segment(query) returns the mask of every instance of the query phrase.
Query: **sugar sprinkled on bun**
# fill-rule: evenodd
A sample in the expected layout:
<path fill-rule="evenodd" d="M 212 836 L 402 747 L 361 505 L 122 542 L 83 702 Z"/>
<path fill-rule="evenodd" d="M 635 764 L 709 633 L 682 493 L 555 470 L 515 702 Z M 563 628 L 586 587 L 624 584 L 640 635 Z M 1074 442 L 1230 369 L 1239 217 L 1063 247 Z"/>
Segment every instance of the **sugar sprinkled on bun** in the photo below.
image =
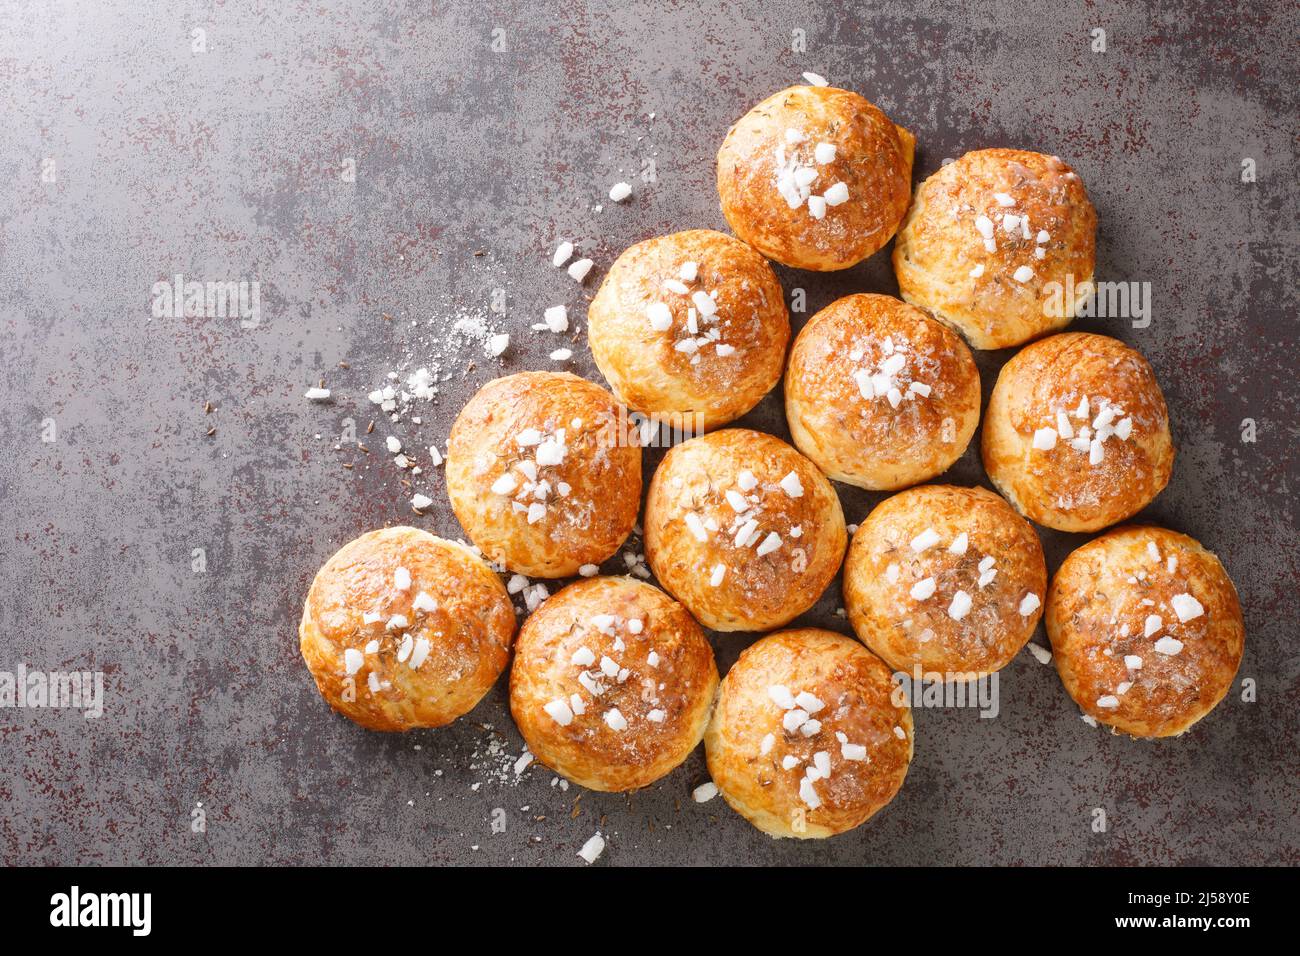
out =
<path fill-rule="evenodd" d="M 549 578 L 573 575 L 584 565 L 599 564 L 614 554 L 635 525 L 641 490 L 641 452 L 634 433 L 613 397 L 600 386 L 568 373 L 524 372 L 488 381 L 465 407 L 451 429 L 446 462 L 446 482 L 453 510 L 470 538 L 488 558 L 522 574 Z"/>
<path fill-rule="evenodd" d="M 722 631 L 761 630 L 782 626 L 815 604 L 840 566 L 847 540 L 842 510 L 834 489 L 813 463 L 776 437 L 745 429 L 726 429 L 679 444 L 668 452 L 651 481 L 645 512 L 646 559 L 659 581 L 707 627 Z"/>
<path fill-rule="evenodd" d="M 858 638 L 900 672 L 940 673 L 947 680 L 968 680 L 1002 669 L 1029 640 L 1039 619 L 1047 585 L 1044 554 L 1035 530 L 997 495 L 983 489 L 929 484 L 904 491 L 885 500 L 870 513 L 855 533 L 844 568 L 845 607 Z"/>
<path fill-rule="evenodd" d="M 1154 526 L 1127 526 L 1110 530 L 1068 555 L 1051 583 L 1045 619 L 1057 670 L 1068 693 L 1089 718 L 1135 737 L 1161 737 L 1182 734 L 1214 708 L 1230 690 L 1244 649 L 1244 626 L 1236 590 L 1218 558 L 1190 537 Z"/>
<path fill-rule="evenodd" d="M 714 783 L 729 805 L 758 828 L 774 837 L 825 838 L 856 828 L 889 803 L 901 787 L 913 752 L 913 724 L 907 701 L 899 699 L 887 665 L 854 640 L 825 630 L 805 629 L 771 633 L 745 650 L 723 680 L 717 705 L 705 739 L 708 766 Z"/>
<path fill-rule="evenodd" d="M 588 335 L 595 361 L 618 398 L 636 411 L 674 421 L 670 416 L 685 416 L 684 427 L 692 427 L 697 414 L 704 429 L 723 425 L 753 408 L 779 381 L 791 330 L 781 287 L 769 263 L 743 242 L 711 230 L 692 230 L 648 239 L 629 248 L 615 261 L 588 311 Z"/>
<path fill-rule="evenodd" d="M 766 98 L 741 118 L 729 131 L 718 153 L 718 185 L 723 213 L 736 235 L 767 257 L 796 268 L 828 272 L 851 267 L 882 248 L 896 232 L 908 206 L 914 139 L 908 131 L 894 125 L 881 111 L 857 93 L 826 86 L 795 86 Z"/>
<path fill-rule="evenodd" d="M 318 572 L 307 595 L 299 631 L 301 652 L 324 699 L 336 710 L 369 729 L 393 731 L 442 726 L 471 710 L 493 685 L 506 664 L 515 627 L 515 612 L 498 576 L 467 548 L 416 528 L 396 527 L 369 532 L 344 545 Z"/>
<path fill-rule="evenodd" d="M 510 679 L 511 711 L 520 730 L 537 759 L 579 785 L 600 791 L 624 791 L 646 786 L 678 766 L 701 741 L 719 682 L 712 651 L 701 628 L 681 605 L 650 584 L 626 577 L 600 577 L 573 583 L 548 599 L 525 621 L 520 633 Z"/>
<path fill-rule="evenodd" d="M 893 261 L 902 297 L 959 330 L 975 349 L 996 349 L 1014 346 L 1069 324 L 1082 300 L 1090 294 L 1095 262 L 1096 213 L 1076 172 L 1057 157 L 1029 151 L 997 148 L 971 152 L 940 168 L 921 185 L 895 242 Z"/>
<path fill-rule="evenodd" d="M 1087 333 L 1062 333 L 1026 346 L 1003 367 L 986 410 L 982 438 L 983 462 L 990 479 L 1018 511 L 1039 524 L 1063 531 L 1095 531 L 1130 517 L 1149 504 L 1170 480 L 1175 455 L 1165 401 L 1150 364 L 1135 350 L 1113 338 Z"/>
<path fill-rule="evenodd" d="M 971 352 L 957 334 L 918 309 L 886 295 L 857 294 L 837 300 L 813 316 L 797 336 L 785 377 L 786 414 L 795 445 L 833 479 L 874 490 L 892 490 L 930 479 L 948 469 L 964 452 L 978 424 L 981 400 L 979 375 Z"/>

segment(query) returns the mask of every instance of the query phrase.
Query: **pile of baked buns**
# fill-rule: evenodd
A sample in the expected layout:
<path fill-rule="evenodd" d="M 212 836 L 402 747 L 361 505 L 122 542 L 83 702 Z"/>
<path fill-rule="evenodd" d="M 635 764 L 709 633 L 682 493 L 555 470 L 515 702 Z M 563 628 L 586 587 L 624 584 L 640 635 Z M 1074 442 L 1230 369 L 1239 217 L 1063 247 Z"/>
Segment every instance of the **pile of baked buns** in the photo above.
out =
<path fill-rule="evenodd" d="M 373 531 L 344 546 L 315 576 L 300 625 L 301 650 L 325 700 L 363 727 L 391 731 L 443 725 L 472 710 L 508 665 L 511 712 L 535 759 L 579 785 L 604 792 L 639 789 L 668 774 L 703 740 L 712 781 L 733 809 L 771 836 L 827 837 L 860 825 L 899 792 L 913 752 L 914 724 L 897 674 L 947 681 L 976 681 L 1008 665 L 1044 618 L 1059 678 L 1088 720 L 1140 738 L 1180 735 L 1225 697 L 1242 657 L 1244 629 L 1235 589 L 1215 555 L 1187 536 L 1155 526 L 1117 525 L 1150 503 L 1170 479 L 1174 456 L 1166 405 L 1151 366 L 1134 348 L 1102 335 L 1060 332 L 1092 290 L 1096 215 L 1079 176 L 1060 158 L 1016 149 L 980 149 L 943 166 L 911 193 L 913 137 L 856 92 L 805 84 L 764 99 L 731 128 L 717 155 L 721 208 L 736 237 L 700 229 L 644 240 L 618 257 L 588 309 L 589 345 L 610 389 L 567 373 L 527 372 L 491 380 L 463 408 L 450 434 L 445 475 L 452 506 L 472 547 L 405 526 Z M 793 341 L 784 293 L 768 260 L 811 271 L 847 269 L 890 241 L 901 296 L 850 294 L 812 316 Z M 616 554 L 639 520 L 645 420 L 699 429 L 665 454 L 646 489 L 642 535 L 650 575 L 603 576 L 599 566 Z M 963 455 L 981 420 L 981 382 L 971 350 L 1024 346 L 1003 367 L 983 415 L 982 458 L 995 492 L 931 483 Z M 846 615 L 858 640 L 819 629 L 780 630 L 814 604 L 841 570 Z M 772 435 L 727 426 L 782 381 L 792 446 Z M 545 599 L 521 625 L 499 573 L 576 580 Z M 1104 532 L 1067 557 L 1050 583 L 1033 524 L 1071 532 Z M 721 681 L 705 630 L 763 632 Z M 890 493 L 849 536 L 834 481 Z"/>

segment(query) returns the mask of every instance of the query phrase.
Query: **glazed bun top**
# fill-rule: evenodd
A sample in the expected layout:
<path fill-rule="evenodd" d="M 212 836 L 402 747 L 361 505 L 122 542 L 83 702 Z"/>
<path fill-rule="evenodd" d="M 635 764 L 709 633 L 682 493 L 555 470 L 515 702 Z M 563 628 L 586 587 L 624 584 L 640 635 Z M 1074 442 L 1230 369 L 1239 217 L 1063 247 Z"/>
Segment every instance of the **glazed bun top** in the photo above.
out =
<path fill-rule="evenodd" d="M 1046 622 L 1058 671 L 1065 686 L 1085 714 L 1124 733 L 1144 738 L 1181 734 L 1217 705 L 1230 689 L 1244 652 L 1244 624 L 1235 588 L 1217 557 L 1188 536 L 1153 526 L 1126 526 L 1109 531 L 1067 556 L 1054 579 L 1047 603 Z"/>
<path fill-rule="evenodd" d="M 918 309 L 887 295 L 855 294 L 837 300 L 813 316 L 797 336 L 785 377 L 786 415 L 797 447 L 834 479 L 870 489 L 894 489 L 925 480 L 946 470 L 965 450 L 978 424 L 981 398 L 979 374 L 971 352 L 956 333 Z"/>
<path fill-rule="evenodd" d="M 450 433 L 446 469 L 448 491 L 454 511 L 471 539 L 490 560 L 502 561 L 510 570 L 533 576 L 558 577 L 575 574 L 585 564 L 597 565 L 615 553 L 635 525 L 641 494 L 641 448 L 614 398 L 600 386 L 568 373 L 524 372 L 488 381 L 461 411 Z"/>
<path fill-rule="evenodd" d="M 913 751 L 913 720 L 905 700 L 896 695 L 892 676 L 886 664 L 852 639 L 823 629 L 798 629 L 769 634 L 746 649 L 724 679 L 705 743 L 710 773 L 728 803 L 760 829 L 776 837 L 825 838 L 860 825 L 893 798 L 903 783 Z"/>
<path fill-rule="evenodd" d="M 678 765 L 702 739 L 719 679 L 711 649 L 703 631 L 686 610 L 656 587 L 629 577 L 599 577 L 573 583 L 545 601 L 523 624 L 511 673 L 511 706 L 516 722 L 537 759 L 582 786 L 603 791 L 624 791 L 648 785 Z"/>
<path fill-rule="evenodd" d="M 850 268 L 884 246 L 895 233 L 908 206 L 914 139 L 907 131 L 895 126 L 881 111 L 857 93 L 831 87 L 795 86 L 769 97 L 753 108 L 732 127 L 718 152 L 718 182 L 723 212 L 736 235 L 770 258 L 796 268 L 829 271 Z"/>
<path fill-rule="evenodd" d="M 367 728 L 391 731 L 440 726 L 471 710 L 497 679 L 506 664 L 516 622 L 512 604 L 498 576 L 466 547 L 412 527 L 395 527 L 369 532 L 348 543 L 329 559 L 314 578 L 306 600 L 300 627 L 300 648 L 322 695 L 334 708 Z"/>
<path fill-rule="evenodd" d="M 614 263 L 588 311 L 589 339 L 596 362 L 618 398 L 636 411 L 651 414 L 701 415 L 704 428 L 718 427 L 748 411 L 779 382 L 790 331 L 782 289 L 770 265 L 749 246 L 727 235 L 708 230 L 692 230 L 645 240 L 627 249 Z"/>
<path fill-rule="evenodd" d="M 939 169 L 921 185 L 896 242 L 893 259 L 902 297 L 958 329 L 975 349 L 997 349 L 1017 345 L 1069 323 L 1080 301 L 1090 293 L 1095 261 L 1096 214 L 1078 175 L 1057 157 L 1026 151 L 1000 148 L 971 152 Z"/>
<path fill-rule="evenodd" d="M 692 439 L 672 448 L 655 472 L 647 498 L 645 517 L 646 559 L 659 581 L 707 627 L 717 630 L 764 630 L 783 625 L 815 604 L 840 567 L 847 541 L 842 510 L 834 489 L 813 463 L 783 441 L 764 433 L 733 427 Z"/>
<path fill-rule="evenodd" d="M 1093 531 L 1128 518 L 1144 507 L 1165 487 L 1172 473 L 1174 451 L 1165 401 L 1151 366 L 1140 353 L 1116 339 L 1087 333 L 1063 333 L 1026 346 L 1004 366 L 989 402 L 982 439 L 984 463 L 991 480 L 1020 512 L 1041 525 L 1067 531 Z"/>
<path fill-rule="evenodd" d="M 1031 637 L 1039 618 L 1047 587 L 1046 561 L 1036 532 L 1004 500 L 986 489 L 927 484 L 910 489 L 882 501 L 861 524 L 852 541 L 844 573 L 845 607 L 857 635 L 896 670 L 911 673 L 916 669 L 944 674 L 946 680 L 966 680 L 994 672 L 1007 664 Z"/>

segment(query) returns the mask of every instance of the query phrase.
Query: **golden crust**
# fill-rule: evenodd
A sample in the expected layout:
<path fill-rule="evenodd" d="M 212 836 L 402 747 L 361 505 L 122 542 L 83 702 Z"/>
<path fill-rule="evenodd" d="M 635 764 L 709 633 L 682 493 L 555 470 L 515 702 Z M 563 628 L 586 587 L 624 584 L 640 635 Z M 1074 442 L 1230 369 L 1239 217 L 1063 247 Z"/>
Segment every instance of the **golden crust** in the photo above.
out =
<path fill-rule="evenodd" d="M 833 479 L 874 490 L 893 490 L 927 480 L 947 470 L 964 452 L 978 424 L 981 398 L 979 375 L 972 354 L 960 337 L 916 308 L 886 295 L 858 294 L 839 299 L 812 317 L 795 340 L 785 378 L 786 415 L 795 445 Z M 894 356 L 906 357 L 907 362 L 891 379 L 898 390 L 898 408 L 887 395 L 877 395 L 869 377 Z M 908 388 L 912 382 L 929 390 L 928 397 Z"/>
<path fill-rule="evenodd" d="M 727 803 L 756 827 L 774 837 L 825 838 L 856 828 L 891 801 L 903 784 L 913 752 L 912 714 L 904 698 L 895 699 L 893 678 L 886 664 L 853 640 L 825 630 L 805 629 L 772 633 L 745 650 L 722 682 L 718 703 L 704 740 L 711 777 Z M 809 716 L 820 724 L 811 734 L 785 728 L 786 710 L 774 700 L 770 687 L 812 694 L 824 705 Z M 800 794 L 803 780 L 818 753 L 829 756 L 829 776 L 812 781 L 816 808 Z M 864 760 L 847 759 L 843 742 L 865 748 Z M 799 762 L 788 770 L 782 766 L 788 756 Z"/>
<path fill-rule="evenodd" d="M 627 249 L 614 263 L 588 310 L 588 337 L 596 363 L 618 398 L 639 413 L 701 415 L 705 429 L 720 426 L 750 411 L 779 381 L 791 329 L 780 283 L 769 264 L 751 248 L 729 236 L 709 230 L 693 230 L 649 239 Z M 716 293 L 716 322 L 702 316 L 692 303 L 691 292 Z M 670 308 L 672 328 L 657 332 L 646 313 L 657 302 Z M 698 264 L 697 278 L 688 282 L 681 280 L 682 265 L 689 261 Z M 687 292 L 673 292 L 664 286 L 666 279 L 681 283 Z M 696 333 L 688 331 L 689 312 L 695 311 Z M 701 343 L 695 351 L 684 351 L 681 343 Z"/>
<path fill-rule="evenodd" d="M 1057 670 L 1068 693 L 1086 714 L 1116 730 L 1137 737 L 1164 737 L 1183 733 L 1215 707 L 1231 687 L 1243 655 L 1244 626 L 1236 590 L 1217 557 L 1188 536 L 1153 526 L 1126 526 L 1111 530 L 1070 554 L 1058 570 L 1049 592 L 1045 619 Z M 1202 608 L 1201 614 L 1182 622 L 1172 599 L 1189 594 Z M 1155 647 L 1166 636 L 1182 643 L 1176 654 L 1163 653 Z M 1159 628 L 1147 636 L 1147 619 L 1153 615 L 1159 618 Z"/>
<path fill-rule="evenodd" d="M 488 558 L 524 575 L 550 578 L 574 575 L 584 564 L 599 564 L 616 552 L 635 524 L 641 494 L 641 452 L 624 414 L 611 395 L 600 386 L 568 373 L 526 372 L 492 380 L 482 387 L 459 414 L 449 436 L 445 478 L 453 510 L 471 540 Z M 551 437 L 563 430 L 565 451 L 559 464 L 537 464 L 540 446 L 519 444 L 530 429 Z M 504 494 L 492 490 L 495 483 L 506 474 L 513 476 L 515 487 Z M 545 511 L 539 518 L 528 509 L 542 503 Z M 529 479 L 530 464 L 536 465 L 536 479 Z"/>
<path fill-rule="evenodd" d="M 511 712 L 532 753 L 541 762 L 579 785 L 598 791 L 628 791 L 649 785 L 679 765 L 701 741 L 713 704 L 719 680 L 712 650 L 701 628 L 683 607 L 652 585 L 625 576 L 577 581 L 546 600 L 522 625 L 510 678 Z M 564 701 L 571 722 L 564 726 L 544 709 L 551 701 Z M 584 648 L 591 652 L 591 664 L 573 663 L 574 655 Z M 601 670 L 605 658 L 618 668 L 613 675 Z M 629 621 L 642 621 L 642 630 L 634 634 Z M 575 695 L 584 712 L 578 713 L 572 705 Z M 619 730 L 619 715 L 627 725 Z"/>
<path fill-rule="evenodd" d="M 676 445 L 664 458 L 651 481 L 644 518 L 646 559 L 659 581 L 705 626 L 720 631 L 761 630 L 782 626 L 815 604 L 840 567 L 847 541 L 843 514 L 836 492 L 814 464 L 787 444 L 770 435 L 744 429 L 726 429 Z M 781 481 L 792 472 L 796 475 L 803 494 L 795 498 L 780 486 Z M 779 548 L 760 555 L 761 547 L 771 533 L 780 537 Z M 738 513 L 727 497 L 728 490 L 744 497 L 744 513 Z M 735 542 L 750 519 L 756 524 L 741 546 Z M 741 475 L 747 470 L 758 483 L 745 491 Z M 725 568 L 720 584 L 714 586 L 711 580 L 718 566 Z"/>
<path fill-rule="evenodd" d="M 921 185 L 895 242 L 893 261 L 902 299 L 927 310 L 961 332 L 975 349 L 997 349 L 1016 345 L 1069 324 L 1079 304 L 1090 294 L 1095 262 L 1096 213 L 1076 172 L 1056 157 L 1021 150 L 989 149 L 972 152 L 941 168 Z M 982 215 L 992 222 L 994 251 L 990 251 L 975 222 Z M 1032 268 L 1033 276 L 1023 283 L 1013 276 L 1020 267 Z M 1029 221 L 1005 228 L 1004 217 L 1009 214 Z M 1011 198 L 1013 205 L 1002 205 L 995 193 Z M 1067 276 L 1071 277 L 1075 295 L 1067 295 Z M 1041 246 L 1045 254 L 1040 260 L 1035 250 Z M 1039 244 L 1040 230 L 1049 236 Z M 1058 284 L 1055 298 L 1050 283 Z"/>
<path fill-rule="evenodd" d="M 1005 667 L 1031 637 L 1039 619 L 1048 582 L 1041 543 L 1032 527 L 998 496 L 984 489 L 936 485 L 913 488 L 888 498 L 872 511 L 853 536 L 844 570 L 844 598 L 849 620 L 859 638 L 896 670 L 912 674 L 917 665 L 926 673 L 942 672 L 948 680 L 974 679 Z M 958 620 L 949 613 L 960 590 L 971 599 L 969 610 Z M 918 553 L 911 543 L 929 529 L 937 533 L 938 542 Z M 981 588 L 981 564 L 991 557 L 996 572 Z M 932 579 L 933 594 L 914 598 L 912 588 Z M 961 534 L 967 535 L 964 554 L 951 551 Z M 1032 594 L 1029 604 L 1021 614 L 1022 604 Z"/>
<path fill-rule="evenodd" d="M 896 232 L 908 207 L 914 143 L 913 135 L 889 121 L 881 111 L 857 93 L 829 87 L 795 86 L 775 94 L 755 106 L 730 129 L 718 153 L 718 185 L 723 214 L 737 236 L 767 257 L 792 267 L 821 271 L 850 268 L 883 247 Z M 823 219 L 814 218 L 806 201 L 793 209 L 776 186 L 781 168 L 795 157 L 802 166 L 818 173 L 810 188 L 813 196 L 842 181 L 848 188 L 848 200 L 827 209 Z M 812 151 L 819 142 L 836 146 L 835 158 L 828 163 L 816 164 Z M 793 144 L 786 139 L 787 130 L 799 131 L 806 139 Z"/>
<path fill-rule="evenodd" d="M 372 531 L 353 540 L 332 556 L 318 572 L 307 595 L 299 633 L 302 654 L 323 698 L 336 710 L 365 727 L 386 732 L 442 726 L 473 709 L 505 668 L 515 628 L 515 613 L 504 586 L 486 564 L 465 547 L 409 526 Z M 349 676 L 345 651 L 359 651 L 360 667 Z M 414 604 L 421 592 L 437 603 L 434 610 L 418 609 Z M 410 587 L 401 590 L 396 579 L 399 567 L 410 574 Z M 405 618 L 406 626 L 388 627 L 395 614 Z M 366 614 L 380 615 L 368 624 Z M 427 657 L 422 652 L 423 641 L 428 643 Z"/>
<path fill-rule="evenodd" d="M 1021 513 L 1041 525 L 1063 531 L 1092 532 L 1128 518 L 1150 503 L 1169 481 L 1175 455 L 1165 402 L 1151 366 L 1139 352 L 1113 338 L 1085 333 L 1064 333 L 1037 342 L 1020 351 L 1003 367 L 986 410 L 982 440 L 983 463 L 992 483 Z M 1087 426 L 1093 438 L 1103 401 L 1124 411 L 1114 424 L 1132 419 L 1129 439 L 1114 435 L 1102 441 L 1100 462 L 1091 465 L 1091 449 L 1072 445 L 1084 438 L 1080 426 Z M 1048 450 L 1032 447 L 1036 430 L 1047 428 L 1057 434 L 1055 447 Z M 1072 439 L 1062 437 L 1056 411 L 1065 411 Z M 1076 416 L 1084 397 L 1088 400 L 1087 417 Z"/>

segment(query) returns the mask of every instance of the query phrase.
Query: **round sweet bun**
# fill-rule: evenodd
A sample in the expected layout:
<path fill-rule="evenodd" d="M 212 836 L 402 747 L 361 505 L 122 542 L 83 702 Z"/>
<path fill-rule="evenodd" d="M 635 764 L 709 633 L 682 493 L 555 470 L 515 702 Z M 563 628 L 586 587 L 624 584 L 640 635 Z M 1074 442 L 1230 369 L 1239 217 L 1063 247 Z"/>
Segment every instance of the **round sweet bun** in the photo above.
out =
<path fill-rule="evenodd" d="M 1126 526 L 1109 531 L 1070 554 L 1058 569 L 1048 596 L 1045 620 L 1057 670 L 1068 693 L 1089 718 L 1135 737 L 1165 737 L 1183 733 L 1215 707 L 1230 689 L 1244 653 L 1244 625 L 1236 590 L 1217 557 L 1190 537 L 1155 526 Z"/>
<path fill-rule="evenodd" d="M 891 801 L 903 784 L 913 752 L 913 723 L 907 702 L 895 702 L 892 675 L 886 664 L 852 639 L 825 630 L 805 629 L 771 633 L 745 650 L 722 682 L 718 703 L 704 740 L 710 776 L 729 805 L 762 831 L 774 837 L 825 838 L 856 828 Z"/>
<path fill-rule="evenodd" d="M 744 429 L 726 429 L 680 443 L 666 454 L 650 483 L 644 521 L 646 560 L 661 584 L 688 608 L 704 626 L 720 631 L 765 630 L 784 625 L 813 606 L 840 567 L 847 541 L 843 512 L 834 489 L 814 464 L 789 445 L 770 435 Z"/>
<path fill-rule="evenodd" d="M 975 349 L 997 349 L 1014 346 L 1069 324 L 1080 304 L 1091 295 L 1095 260 L 1096 213 L 1077 174 L 1057 157 L 1026 151 L 1000 148 L 971 152 L 940 168 L 920 186 L 894 245 L 893 262 L 902 297 L 959 330 Z"/>
<path fill-rule="evenodd" d="M 588 337 L 596 363 L 618 398 L 637 412 L 661 416 L 700 416 L 704 428 L 718 427 L 748 412 L 778 383 L 791 330 L 780 283 L 768 262 L 747 245 L 729 236 L 709 230 L 693 230 L 649 239 L 627 249 L 614 263 L 588 310 Z"/>
<path fill-rule="evenodd" d="M 482 387 L 459 414 L 449 435 L 445 477 L 453 510 L 471 540 L 489 558 L 527 576 L 551 578 L 574 575 L 583 565 L 598 565 L 616 552 L 635 525 L 641 495 L 641 449 L 613 397 L 600 386 L 568 373 L 526 372 L 492 380 Z"/>
<path fill-rule="evenodd" d="M 844 593 L 847 615 L 858 637 L 897 671 L 913 674 L 918 667 L 926 674 L 939 674 L 944 681 L 972 680 L 1004 667 L 1030 638 L 1038 622 L 1047 585 L 1046 564 L 1035 530 L 998 496 L 984 489 L 934 485 L 914 488 L 892 496 L 876 507 L 855 533 L 845 564 Z"/>
<path fill-rule="evenodd" d="M 543 764 L 583 787 L 600 791 L 628 791 L 649 785 L 677 767 L 701 741 L 717 693 L 718 675 L 710 645 L 698 624 L 681 605 L 650 584 L 628 577 L 598 577 L 575 582 L 548 599 L 523 623 L 510 676 L 510 710 L 531 752 Z"/>
<path fill-rule="evenodd" d="M 396 527 L 368 532 L 345 545 L 320 568 L 307 595 L 299 631 L 301 652 L 322 696 L 331 707 L 366 728 L 385 731 L 442 726 L 469 712 L 494 684 L 507 662 L 516 621 L 513 606 L 497 575 L 466 547 L 412 527 Z"/>
<path fill-rule="evenodd" d="M 1151 366 L 1140 353 L 1115 339 L 1095 334 L 1065 333 L 1036 342 L 1017 353 L 1002 369 L 985 412 L 982 439 L 983 463 L 992 482 L 1017 510 L 1040 525 L 1071 533 L 1095 531 L 1129 518 L 1151 502 L 1170 480 L 1175 455 L 1165 401 Z"/>
<path fill-rule="evenodd" d="M 912 306 L 886 295 L 856 294 L 838 300 L 813 316 L 796 338 L 785 378 L 786 415 L 795 445 L 833 479 L 871 490 L 892 490 L 925 481 L 947 470 L 964 452 L 978 424 L 981 404 L 980 379 L 972 354 L 957 334 Z"/>
<path fill-rule="evenodd" d="M 914 137 L 859 94 L 831 87 L 795 86 L 775 94 L 755 106 L 730 129 L 718 153 L 718 185 L 723 214 L 737 236 L 764 255 L 788 266 L 818 271 L 842 270 L 857 264 L 883 247 L 896 232 L 910 201 Z"/>

